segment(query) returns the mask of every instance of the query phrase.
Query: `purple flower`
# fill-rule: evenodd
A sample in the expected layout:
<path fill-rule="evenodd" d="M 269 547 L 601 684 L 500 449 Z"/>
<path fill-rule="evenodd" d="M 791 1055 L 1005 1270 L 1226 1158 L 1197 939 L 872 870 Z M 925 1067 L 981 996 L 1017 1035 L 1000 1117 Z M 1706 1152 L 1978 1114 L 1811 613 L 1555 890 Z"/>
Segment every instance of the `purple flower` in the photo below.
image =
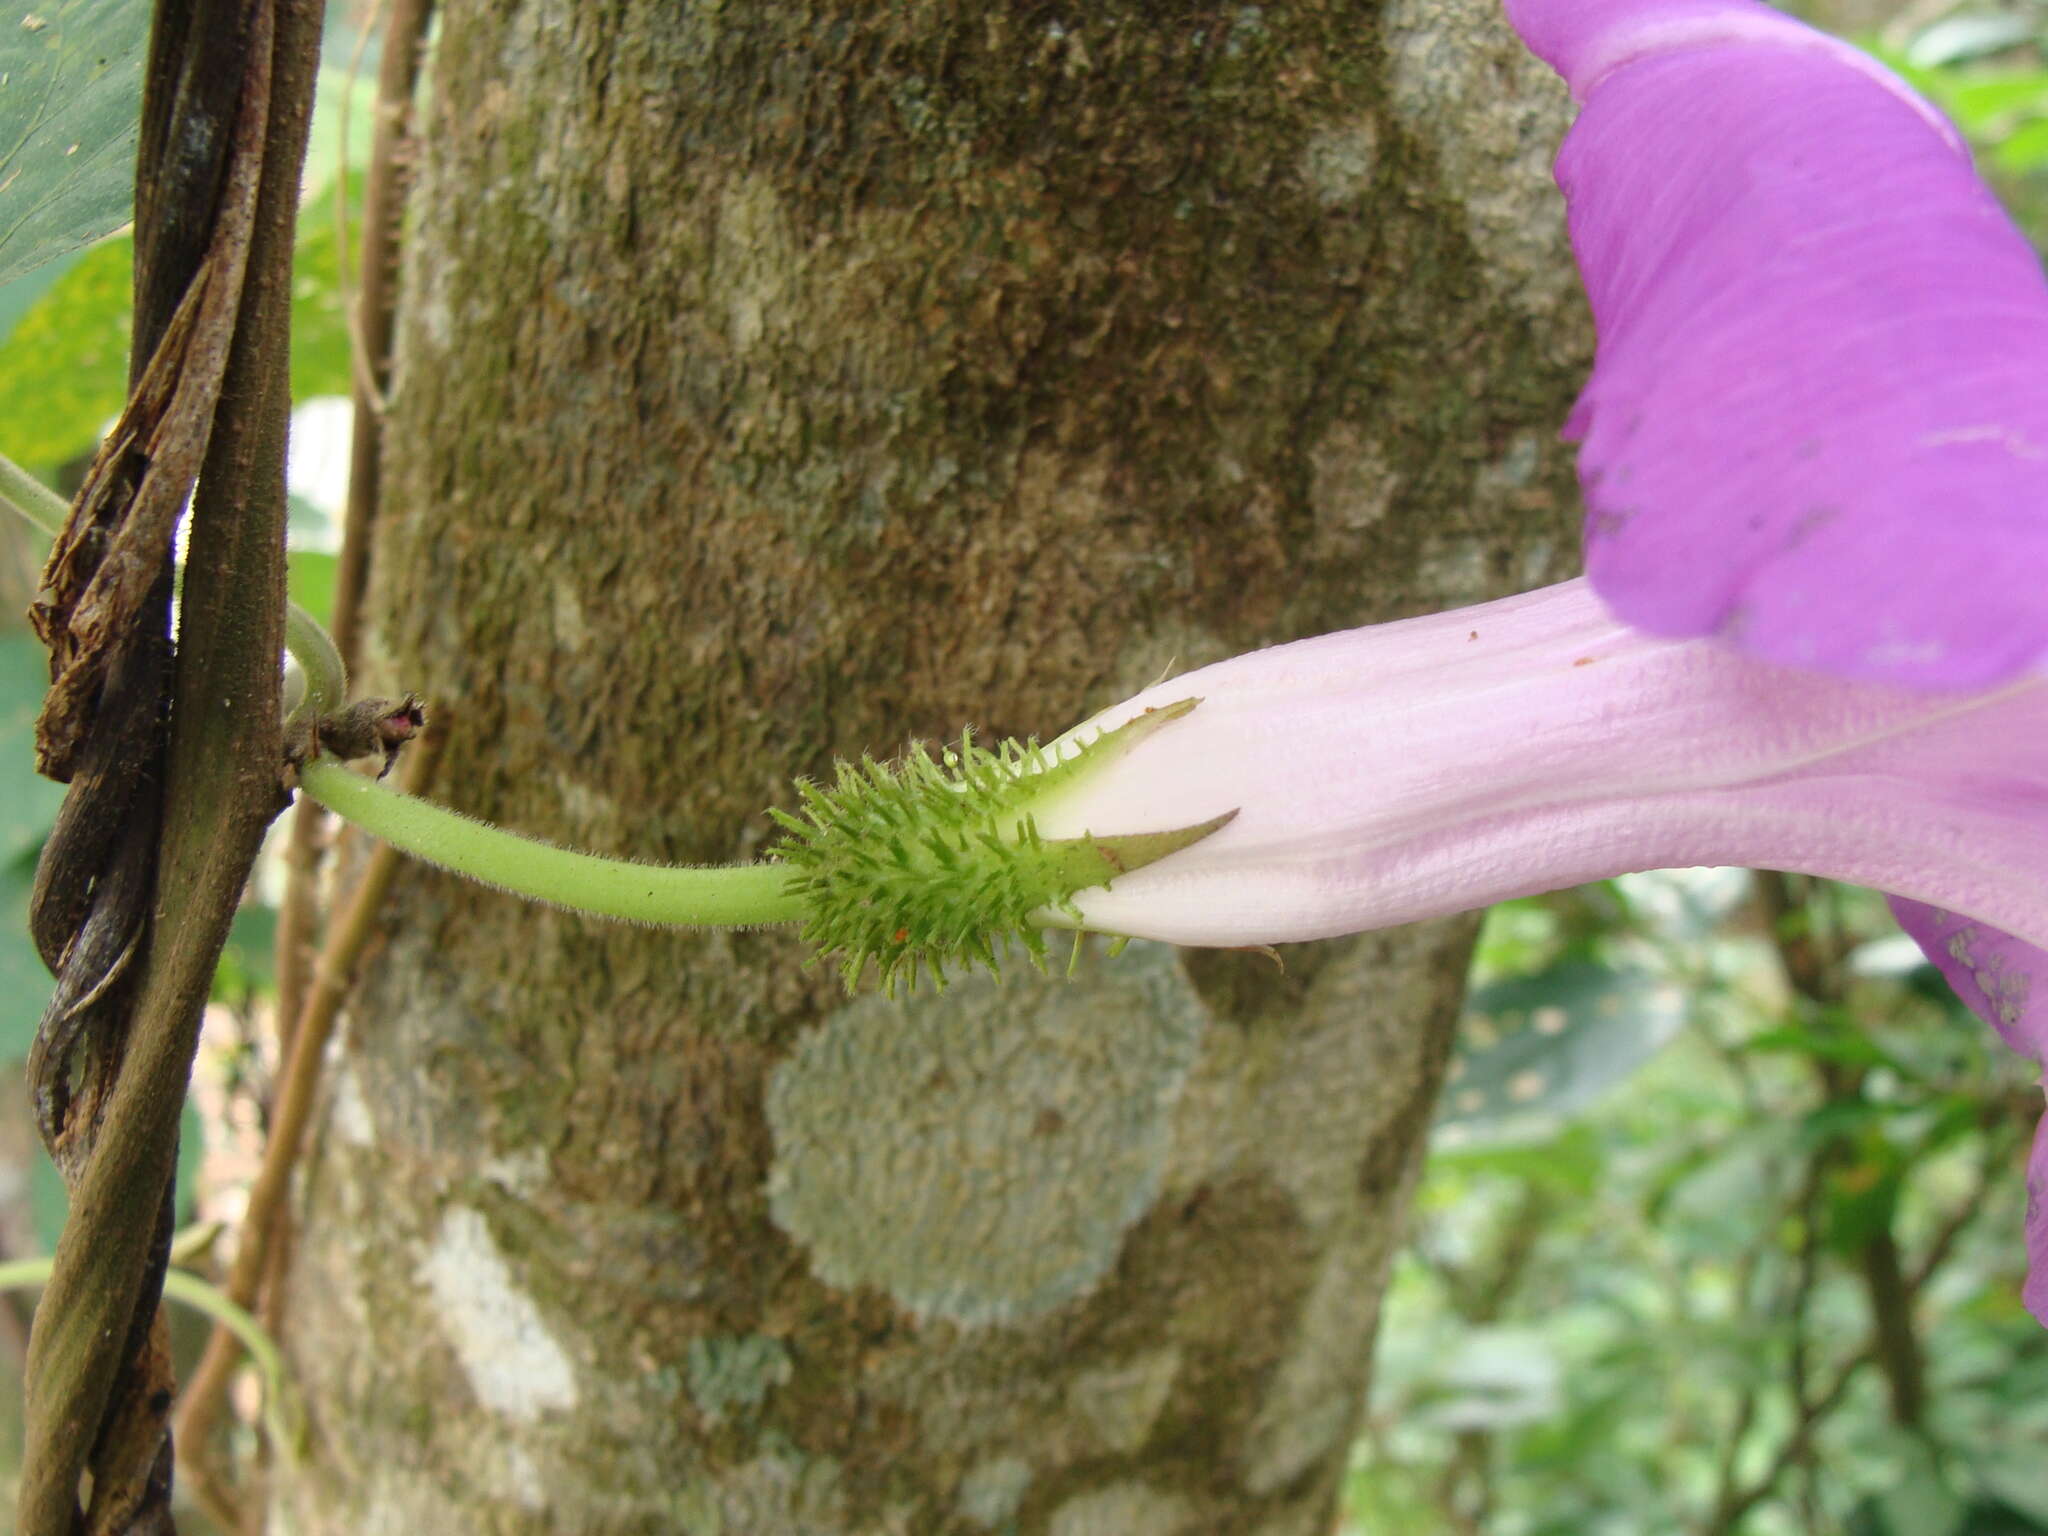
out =
<path fill-rule="evenodd" d="M 1236 820 L 1188 850 L 1074 898 L 1085 927 L 1196 945 L 1265 944 L 1354 932 L 1640 869 L 1738 863 L 1822 875 L 1891 891 L 1901 920 L 1973 1008 L 2030 1057 L 2048 1050 L 2048 291 L 2036 258 L 1973 174 L 1965 149 L 1940 115 L 1867 57 L 1747 0 L 1505 0 L 1511 21 L 1584 104 L 1556 165 L 1600 339 L 1595 369 L 1566 429 L 1581 440 L 1589 578 L 1487 606 L 1275 647 L 1157 685 L 1062 738 L 1080 742 L 1149 708 L 1196 697 L 1200 707 L 1034 811 L 1050 838 L 1189 825 L 1234 809 Z M 2029 1162 L 2027 1306 L 2048 1322 L 2048 1122 Z"/>
<path fill-rule="evenodd" d="M 1588 572 L 1598 593 L 1628 622 L 1659 635 L 1721 634 L 1750 654 L 1853 678 L 1943 689 L 1986 687 L 2034 670 L 2048 649 L 2048 516 L 2048 293 L 2038 259 L 1973 173 L 1967 152 L 1936 112 L 1865 56 L 1753 3 L 1508 0 L 1510 17 L 1585 103 L 1556 163 L 1576 251 L 1599 331 L 1597 364 L 1566 431 L 1583 440 Z"/>
<path fill-rule="evenodd" d="M 1963 141 L 1937 111 L 1866 55 L 1750 0 L 1504 0 L 1509 18 L 1534 52 L 1560 72 L 1583 107 L 1555 166 L 1599 336 L 1595 368 L 1566 429 L 1581 441 L 1588 577 L 1616 614 L 1653 635 L 1716 635 L 1750 655 L 1852 679 L 1924 689 L 1981 690 L 2039 676 L 2048 650 L 2048 290 L 2038 257 L 1974 174 Z M 1999 916 L 1985 898 L 1928 895 L 1911 880 L 1847 876 L 1895 893 L 1894 911 L 1965 1001 L 2031 1058 L 2048 1054 L 2048 930 Z M 1947 739 L 1948 772 L 1899 788 L 1899 814 L 1947 817 L 1950 781 L 1997 782 L 2014 759 L 2048 758 L 2048 735 L 2031 706 L 2008 700 L 1989 735 Z M 2027 1305 L 2048 1323 L 2048 1119 L 2041 1123 L 2029 1168 Z M 2001 780 L 2008 818 L 2035 881 L 2048 879 L 2040 838 L 2023 830 L 2048 804 L 2022 774 Z M 1955 852 L 1981 857 L 1990 845 L 1961 832 Z"/>

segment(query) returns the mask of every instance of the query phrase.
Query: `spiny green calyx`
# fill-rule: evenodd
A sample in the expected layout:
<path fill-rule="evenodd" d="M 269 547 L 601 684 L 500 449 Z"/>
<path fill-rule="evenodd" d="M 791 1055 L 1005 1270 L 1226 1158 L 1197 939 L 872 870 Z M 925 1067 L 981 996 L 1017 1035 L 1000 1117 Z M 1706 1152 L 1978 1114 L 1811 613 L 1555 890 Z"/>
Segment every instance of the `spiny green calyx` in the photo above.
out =
<path fill-rule="evenodd" d="M 1192 699 L 1144 714 L 1065 757 L 1032 742 L 1003 741 L 993 750 L 975 745 L 970 735 L 936 753 L 919 743 L 893 764 L 840 762 L 833 784 L 799 781 L 800 815 L 770 812 L 788 835 L 772 854 L 794 870 L 788 889 L 806 909 L 804 935 L 820 951 L 837 953 L 849 990 L 872 960 L 886 992 L 901 982 L 914 990 L 921 969 L 943 987 L 946 964 L 980 964 L 999 974 L 1001 951 L 1015 938 L 1042 969 L 1047 950 L 1033 915 L 1053 908 L 1079 919 L 1071 897 L 1182 849 L 1226 825 L 1235 811 L 1195 826 L 1157 832 L 1047 840 L 1036 829 L 1031 810 L 1196 706 Z"/>

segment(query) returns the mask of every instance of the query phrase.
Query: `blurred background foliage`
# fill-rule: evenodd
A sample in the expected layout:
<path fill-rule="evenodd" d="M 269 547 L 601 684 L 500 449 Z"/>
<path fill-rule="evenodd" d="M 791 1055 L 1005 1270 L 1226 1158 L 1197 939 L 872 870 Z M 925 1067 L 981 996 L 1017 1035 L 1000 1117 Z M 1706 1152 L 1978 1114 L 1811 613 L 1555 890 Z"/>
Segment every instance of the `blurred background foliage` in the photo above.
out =
<path fill-rule="evenodd" d="M 2048 1536 L 2048 1336 L 2019 1306 L 2025 1143 L 2042 1099 L 2029 1071 L 1963 1010 L 1870 893 L 1740 870 L 1641 876 L 1499 908 L 1489 915 L 1411 1236 L 1388 1299 L 1375 1387 L 1349 1490 L 1345 1530 L 1360 1536 L 1780 1536 Z M 339 242 L 353 236 L 370 125 L 375 43 L 356 58 L 365 4 L 334 3 L 302 213 L 295 295 L 292 583 L 295 598 L 325 616 L 331 597 L 350 370 Z M 0 285 L 0 448 L 66 491 L 120 400 L 128 339 L 129 240 L 121 231 Z M 1813 19 L 1854 34 L 1951 113 L 2038 247 L 2048 241 L 2048 4 L 1896 7 L 1843 0 Z M 42 552 L 34 534 L 0 520 L 0 1071 L 19 1071 L 49 984 L 23 930 L 32 864 L 61 792 L 32 774 L 31 728 L 45 673 L 21 618 Z M 268 1094 L 275 890 L 258 881 L 222 963 L 185 1145 L 186 1215 L 231 1215 Z M 0 1259 L 48 1250 L 63 1200 L 15 1095 L 0 1095 Z M 0 1296 L 0 1498 L 10 1483 L 25 1309 Z M 88 0 L 108 14 L 141 0 Z"/>
<path fill-rule="evenodd" d="M 1724 870 L 1643 875 L 1499 908 L 1489 915 L 1433 1148 L 1386 1310 L 1374 1393 L 1350 1491 L 1350 1530 L 1362 1536 L 1649 1536 L 1653 1533 L 1842 1533 L 1846 1536 L 2027 1536 L 2048 1531 L 2048 1334 L 2020 1308 L 2022 1167 L 2041 1096 L 2032 1072 L 1960 1006 L 1872 893 L 1789 877 Z"/>

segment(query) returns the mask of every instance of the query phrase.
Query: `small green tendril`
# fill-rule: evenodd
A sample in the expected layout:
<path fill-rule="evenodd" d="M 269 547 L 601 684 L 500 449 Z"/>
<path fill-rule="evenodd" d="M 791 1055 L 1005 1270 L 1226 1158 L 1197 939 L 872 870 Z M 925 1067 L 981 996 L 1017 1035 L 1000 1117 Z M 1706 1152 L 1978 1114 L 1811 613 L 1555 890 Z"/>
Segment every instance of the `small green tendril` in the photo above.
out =
<path fill-rule="evenodd" d="M 288 714 L 287 720 L 316 719 L 339 708 L 346 702 L 347 682 L 345 668 L 335 643 L 319 620 L 298 604 L 287 601 L 284 615 L 286 650 L 299 665 L 305 677 L 305 694 Z M 59 537 L 69 511 L 68 503 L 5 455 L 0 453 L 0 504 L 12 508 L 18 515 L 53 539 Z"/>
<path fill-rule="evenodd" d="M 920 743 L 894 764 L 842 762 L 831 785 L 799 782 L 799 814 L 770 811 L 787 836 L 772 853 L 793 871 L 787 890 L 805 907 L 804 936 L 822 954 L 835 954 L 849 992 L 872 962 L 884 993 L 916 989 L 921 974 L 943 989 L 947 965 L 982 966 L 999 977 L 1006 948 L 1014 939 L 1042 971 L 1047 957 L 1040 914 L 1055 910 L 1080 922 L 1072 897 L 1192 844 L 1228 823 L 1236 812 L 1193 826 L 1164 832 L 1054 840 L 1040 836 L 1031 810 L 1196 704 L 1191 700 L 1144 715 L 1065 757 L 1033 742 L 1004 741 L 992 750 L 975 745 L 970 734 L 936 754 Z"/>
<path fill-rule="evenodd" d="M 274 1452 L 296 1458 L 304 1452 L 306 1435 L 304 1414 L 278 1346 L 257 1320 L 219 1289 L 193 1274 L 174 1267 L 164 1271 L 163 1296 L 187 1305 L 226 1327 L 238 1337 L 265 1383 L 262 1423 Z M 45 1257 L 0 1263 L 0 1291 L 46 1286 L 55 1260 Z"/>

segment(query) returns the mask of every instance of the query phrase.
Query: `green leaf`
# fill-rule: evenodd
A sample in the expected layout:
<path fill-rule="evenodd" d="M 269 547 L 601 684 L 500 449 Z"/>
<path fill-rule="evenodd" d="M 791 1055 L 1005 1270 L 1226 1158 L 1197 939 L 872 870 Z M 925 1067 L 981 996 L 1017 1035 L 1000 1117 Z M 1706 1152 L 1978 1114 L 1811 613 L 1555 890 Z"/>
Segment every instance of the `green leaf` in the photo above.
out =
<path fill-rule="evenodd" d="M 1561 1405 L 1563 1370 L 1554 1343 L 1532 1329 L 1498 1326 L 1473 1329 L 1457 1340 L 1448 1356 L 1440 1358 L 1426 1381 L 1414 1393 L 1406 1414 L 1421 1424 L 1454 1431 L 1497 1430 L 1537 1422 L 1555 1416 Z"/>
<path fill-rule="evenodd" d="M 1949 1487 L 1944 1472 L 1942 1456 L 1924 1436 L 1889 1427 L 1876 1438 L 1895 1481 L 1885 1492 L 1866 1500 L 1852 1515 L 1851 1528 L 1896 1536 L 1959 1536 L 1966 1510 L 1962 1499 Z"/>
<path fill-rule="evenodd" d="M 1995 13 L 1961 14 L 1944 17 L 1918 34 L 1907 51 L 1908 61 L 1921 68 L 1942 68 L 2003 52 L 2029 41 L 2034 37 L 2034 23 L 2031 16 Z"/>
<path fill-rule="evenodd" d="M 68 1212 L 68 1196 L 61 1178 L 44 1149 L 38 1143 L 32 1152 L 29 1184 L 30 1210 L 33 1226 L 43 1252 L 53 1253 Z"/>
<path fill-rule="evenodd" d="M 301 202 L 306 216 L 321 216 L 332 224 L 333 180 L 346 167 L 351 173 L 351 194 L 360 194 L 361 173 L 370 163 L 376 119 L 376 60 L 367 56 L 352 78 L 345 53 L 340 62 L 323 62 L 317 73 L 314 111 L 308 130 L 306 156 L 302 172 L 302 185 L 309 193 Z M 346 105 L 347 143 L 342 140 L 344 101 Z"/>
<path fill-rule="evenodd" d="M 53 984 L 28 934 L 28 904 L 33 874 L 33 854 L 24 854 L 0 868 L 0 1064 L 25 1058 Z"/>
<path fill-rule="evenodd" d="M 24 313 L 0 355 L 0 447 L 18 462 L 36 466 L 55 466 L 89 449 L 124 402 L 131 335 L 132 240 L 123 235 L 88 252 Z M 350 393 L 349 337 L 338 288 L 335 229 L 329 206 L 314 206 L 300 223 L 293 275 L 291 386 L 293 400 Z"/>
<path fill-rule="evenodd" d="M 51 260 L 30 273 L 0 285 L 0 346 L 5 343 L 22 317 L 83 255 L 83 250 Z"/>
<path fill-rule="evenodd" d="M 1955 1536 L 2048 1536 L 2048 1528 L 2025 1513 L 1995 1499 L 1978 1501 L 1970 1506 Z"/>
<path fill-rule="evenodd" d="M 48 682 L 43 648 L 27 633 L 0 634 L 0 865 L 9 866 L 40 848 L 63 796 L 63 788 L 35 772 L 33 726 Z"/>
<path fill-rule="evenodd" d="M 127 360 L 131 339 L 132 240 L 123 236 L 91 249 L 24 314 L 0 356 L 0 448 L 18 462 L 32 466 L 55 466 L 91 448 L 102 428 L 120 411 L 125 395 Z"/>
<path fill-rule="evenodd" d="M 1568 960 L 1536 975 L 1499 981 L 1474 991 L 1468 1000 L 1436 1125 L 1439 1133 L 1456 1127 L 1458 1141 L 1546 1134 L 1558 1117 L 1575 1112 L 1648 1061 L 1676 1034 L 1684 1020 L 1683 998 L 1677 989 L 1644 972 L 1615 970 L 1583 960 Z"/>
<path fill-rule="evenodd" d="M 339 556 L 324 551 L 292 550 L 287 553 L 288 596 L 324 624 L 331 623 Z"/>
<path fill-rule="evenodd" d="M 0 28 L 0 211 L 0 284 L 107 234 L 130 218 L 144 57 L 151 8 L 146 0 L 43 0 L 12 14 Z"/>
<path fill-rule="evenodd" d="M 1992 128 L 2000 117 L 2039 115 L 2048 105 L 2048 75 L 2035 70 L 2021 73 L 2001 73 L 1935 87 L 1966 130 L 1977 134 Z"/>
<path fill-rule="evenodd" d="M 295 403 L 325 395 L 350 394 L 350 338 L 339 278 L 339 241 L 331 186 L 318 197 L 308 199 L 298 225 L 292 279 L 291 397 Z M 348 231 L 352 249 L 359 248 L 361 236 L 360 177 L 351 187 Z"/>
<path fill-rule="evenodd" d="M 1432 1150 L 1432 1168 L 1455 1169 L 1463 1174 L 1507 1178 L 1550 1189 L 1571 1200 L 1585 1200 L 1596 1194 L 1606 1167 L 1606 1155 L 1598 1137 L 1582 1119 L 1542 1142 L 1471 1142 Z"/>
<path fill-rule="evenodd" d="M 259 904 L 244 904 L 236 913 L 211 984 L 210 996 L 215 1001 L 236 1005 L 245 1003 L 252 995 L 275 996 L 276 984 L 274 961 L 278 915 L 276 908 Z"/>
<path fill-rule="evenodd" d="M 1781 1053 L 1798 1054 L 1847 1066 L 1867 1068 L 1883 1066 L 1912 1081 L 1921 1076 L 1910 1064 L 1903 1062 L 1874 1039 L 1848 1022 L 1827 1018 L 1816 1028 L 1792 1025 L 1759 1032 L 1746 1042 L 1743 1048 L 1754 1054 Z"/>
<path fill-rule="evenodd" d="M 2029 1522 L 2029 1529 L 2048 1535 L 2048 1466 L 2040 1455 L 2003 1448 L 1979 1460 L 1977 1470 L 1985 1486 L 2003 1503 Z"/>
<path fill-rule="evenodd" d="M 2036 117 L 2016 127 L 1998 143 L 1994 152 L 1995 163 L 2005 169 L 2017 173 L 2031 171 L 2048 164 L 2048 119 Z"/>
<path fill-rule="evenodd" d="M 1844 1256 L 1856 1254 L 1894 1227 L 1908 1165 L 1905 1153 L 1885 1136 L 1881 1125 L 1875 1121 L 1866 1122 L 1853 1137 L 1840 1138 L 1839 1159 L 1826 1166 L 1822 1182 L 1822 1236 L 1832 1250 Z"/>

